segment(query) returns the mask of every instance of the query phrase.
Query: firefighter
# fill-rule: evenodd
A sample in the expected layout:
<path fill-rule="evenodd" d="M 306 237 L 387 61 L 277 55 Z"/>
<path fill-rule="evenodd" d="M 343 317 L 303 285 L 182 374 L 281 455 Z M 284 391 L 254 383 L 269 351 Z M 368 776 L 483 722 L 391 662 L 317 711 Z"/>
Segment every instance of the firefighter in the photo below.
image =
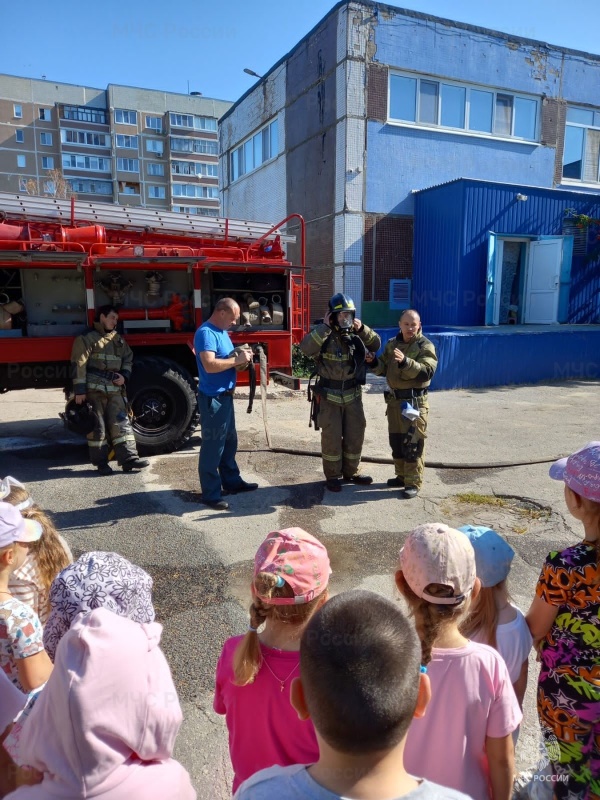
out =
<path fill-rule="evenodd" d="M 329 300 L 329 310 L 322 323 L 317 325 L 299 344 L 302 352 L 316 361 L 316 382 L 313 391 L 318 410 L 313 414 L 316 429 L 321 428 L 321 453 L 327 488 L 333 492 L 341 491 L 343 481 L 365 484 L 372 484 L 372 477 L 358 472 L 366 425 L 362 402 L 361 386 L 365 383 L 366 364 L 371 362 L 381 343 L 380 337 L 372 330 L 355 317 L 355 306 L 351 298 L 339 292 Z"/>
<path fill-rule="evenodd" d="M 387 485 L 403 489 L 404 498 L 416 497 L 423 481 L 424 465 L 424 452 L 428 415 L 428 388 L 437 367 L 437 356 L 433 343 L 423 335 L 420 317 L 415 310 L 410 309 L 403 312 L 400 318 L 398 335 L 387 343 L 382 354 L 371 367 L 376 375 L 385 375 L 389 389 L 385 394 L 387 411 L 389 438 L 395 469 L 395 476 L 387 481 Z"/>
<path fill-rule="evenodd" d="M 96 428 L 87 437 L 91 462 L 103 476 L 114 472 L 108 462 L 110 443 L 124 472 L 130 472 L 135 468 L 146 468 L 150 463 L 138 457 L 134 435 L 129 418 L 125 393 L 125 383 L 131 376 L 133 355 L 131 349 L 117 332 L 118 312 L 113 306 L 107 305 L 98 309 L 94 328 L 77 338 L 74 342 L 71 357 L 73 389 L 77 406 L 87 401 L 91 406 L 97 418 Z"/>

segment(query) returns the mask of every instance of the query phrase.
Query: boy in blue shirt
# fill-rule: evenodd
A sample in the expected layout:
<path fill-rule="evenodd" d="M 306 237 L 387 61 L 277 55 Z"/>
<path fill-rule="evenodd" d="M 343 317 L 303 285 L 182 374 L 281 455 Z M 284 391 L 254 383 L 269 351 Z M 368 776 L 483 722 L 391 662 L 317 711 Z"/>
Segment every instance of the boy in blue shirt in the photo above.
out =
<path fill-rule="evenodd" d="M 237 440 L 233 402 L 233 397 L 236 381 L 236 367 L 246 364 L 252 359 L 250 350 L 235 353 L 227 330 L 236 323 L 240 315 L 239 305 L 231 298 L 223 298 L 217 302 L 211 316 L 196 332 L 194 342 L 199 377 L 198 400 L 202 438 L 199 462 L 199 474 L 203 503 L 218 510 L 226 510 L 230 507 L 222 497 L 222 489 L 231 493 L 250 491 L 258 488 L 258 484 L 244 482 L 236 462 Z"/>

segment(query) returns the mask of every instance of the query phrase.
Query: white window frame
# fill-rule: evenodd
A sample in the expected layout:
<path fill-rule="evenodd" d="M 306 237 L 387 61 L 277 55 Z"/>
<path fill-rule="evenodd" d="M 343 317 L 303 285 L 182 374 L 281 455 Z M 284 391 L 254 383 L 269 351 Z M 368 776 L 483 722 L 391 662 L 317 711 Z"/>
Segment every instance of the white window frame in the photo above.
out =
<path fill-rule="evenodd" d="M 184 197 L 200 199 L 219 199 L 219 191 L 217 186 L 205 186 L 197 184 L 181 183 L 172 182 L 172 197 Z"/>
<path fill-rule="evenodd" d="M 53 170 L 55 165 L 54 164 L 54 157 L 52 156 L 42 156 L 42 169 L 49 170 Z"/>
<path fill-rule="evenodd" d="M 387 124 L 426 130 L 434 130 L 446 133 L 526 144 L 532 146 L 539 145 L 541 126 L 541 104 L 539 96 L 526 94 L 483 85 L 461 82 L 434 75 L 397 70 L 390 70 L 388 80 Z M 392 77 L 408 78 L 416 81 L 415 121 L 405 120 L 391 117 L 392 91 Z M 444 126 L 439 122 L 441 118 L 441 91 L 442 85 L 453 86 L 465 90 L 464 128 Z M 493 95 L 491 132 L 473 130 L 469 129 L 470 99 L 471 90 L 489 93 Z M 536 102 L 535 130 L 533 139 L 514 136 L 515 122 L 514 102 L 518 99 Z M 421 96 L 420 87 L 420 81 L 438 83 L 437 101 L 437 122 L 433 123 L 419 121 L 420 103 Z M 494 133 L 496 106 L 498 95 L 506 95 L 512 98 L 512 109 L 511 134 L 502 134 Z"/>
<path fill-rule="evenodd" d="M 107 114 L 106 110 L 97 108 L 76 106 L 72 105 L 65 105 L 63 108 L 63 119 L 106 125 L 107 123 Z"/>
<path fill-rule="evenodd" d="M 27 179 L 25 178 L 19 178 L 19 191 L 26 191 L 27 189 Z"/>
<path fill-rule="evenodd" d="M 114 119 L 115 123 L 120 124 L 124 124 L 133 125 L 137 126 L 137 110 L 115 109 L 114 114 Z"/>
<path fill-rule="evenodd" d="M 116 147 L 120 149 L 128 149 L 139 150 L 138 136 L 136 135 L 116 134 Z"/>
<path fill-rule="evenodd" d="M 17 157 L 17 168 L 26 168 L 26 156 L 22 154 L 18 154 Z"/>
<path fill-rule="evenodd" d="M 153 177 L 164 177 L 165 173 L 164 164 L 159 162 L 147 161 L 147 175 Z"/>
<path fill-rule="evenodd" d="M 51 121 L 51 109 L 49 108 L 39 108 L 39 117 L 40 121 Z"/>
<path fill-rule="evenodd" d="M 248 174 L 273 161 L 279 155 L 279 133 L 278 118 L 276 117 L 268 123 L 257 130 L 229 152 L 230 183 L 233 183 Z M 261 137 L 260 146 L 260 163 L 256 163 L 256 137 Z M 268 155 L 265 159 L 264 140 L 264 134 L 268 131 Z M 247 156 L 252 156 L 252 166 L 248 168 L 246 162 L 250 160 Z M 276 135 L 276 147 L 274 147 L 274 139 Z"/>
<path fill-rule="evenodd" d="M 76 129 L 61 128 L 60 135 L 61 143 L 66 144 L 72 144 L 83 147 L 94 147 L 110 149 L 110 134 L 102 132 L 89 131 Z M 97 144 L 87 139 L 92 139 L 96 137 L 104 137 L 104 144 Z M 80 137 L 85 138 L 85 141 L 80 141 Z"/>
<path fill-rule="evenodd" d="M 196 130 L 210 131 L 216 133 L 218 129 L 216 119 L 212 117 L 189 114 L 183 114 L 175 112 L 170 112 L 170 124 L 172 128 L 190 128 Z"/>
<path fill-rule="evenodd" d="M 163 131 L 163 119 L 161 116 L 145 115 L 145 128 L 155 131 L 159 133 Z"/>
<path fill-rule="evenodd" d="M 23 113 L 22 104 L 13 104 L 13 118 L 20 119 L 24 118 L 23 117 Z"/>
<path fill-rule="evenodd" d="M 600 131 L 600 108 L 590 108 L 569 104 L 568 107 L 575 110 L 592 111 L 595 117 L 599 116 L 599 124 L 587 124 L 570 121 L 565 117 L 565 137 L 566 139 L 567 128 L 572 128 L 583 129 L 582 156 L 582 173 L 581 178 L 576 178 L 561 176 L 561 183 L 573 183 L 577 185 L 595 185 L 600 182 L 600 153 L 599 155 L 596 178 L 596 181 L 590 184 L 590 180 L 584 180 L 586 152 L 587 150 L 587 143 L 588 131 Z M 564 169 L 564 153 L 562 168 Z M 568 108 L 567 110 L 567 118 L 568 116 Z"/>
<path fill-rule="evenodd" d="M 22 129 L 17 129 L 15 132 L 15 142 L 18 143 L 24 143 L 24 130 Z"/>
<path fill-rule="evenodd" d="M 193 175 L 211 178 L 218 178 L 218 164 L 206 162 L 185 160 L 186 159 L 177 159 L 171 161 L 171 175 Z"/>
<path fill-rule="evenodd" d="M 53 136 L 51 132 L 40 132 L 40 145 L 47 146 L 52 146 L 53 142 Z"/>
<path fill-rule="evenodd" d="M 148 197 L 151 199 L 155 199 L 162 200 L 166 199 L 166 187 L 158 185 L 148 185 Z"/>
<path fill-rule="evenodd" d="M 91 156 L 85 156 L 80 154 L 70 153 L 63 153 L 62 158 L 62 165 L 63 169 L 92 171 L 97 172 L 111 172 L 111 160 L 105 157 Z M 76 164 L 71 163 L 73 158 Z"/>
<path fill-rule="evenodd" d="M 198 206 L 188 206 L 172 205 L 172 212 L 194 215 L 217 217 L 219 216 L 219 209 L 210 207 Z"/>
<path fill-rule="evenodd" d="M 124 172 L 139 173 L 139 159 L 133 158 L 117 158 L 117 171 Z"/>
<path fill-rule="evenodd" d="M 109 196 L 113 194 L 113 186 L 112 181 L 108 180 L 83 178 L 69 178 L 68 181 L 73 191 L 85 194 L 97 194 L 105 196 Z M 105 191 L 96 191 L 101 186 L 107 190 Z"/>
<path fill-rule="evenodd" d="M 184 153 L 191 153 L 203 155 L 218 155 L 218 140 L 208 139 L 197 137 L 170 136 L 170 140 L 169 145 L 171 152 Z M 179 149 L 173 147 L 173 141 L 190 143 L 190 149 Z M 206 147 L 210 145 L 210 150 Z"/>
<path fill-rule="evenodd" d="M 146 138 L 146 152 L 157 154 L 162 156 L 164 152 L 164 141 L 160 139 Z"/>

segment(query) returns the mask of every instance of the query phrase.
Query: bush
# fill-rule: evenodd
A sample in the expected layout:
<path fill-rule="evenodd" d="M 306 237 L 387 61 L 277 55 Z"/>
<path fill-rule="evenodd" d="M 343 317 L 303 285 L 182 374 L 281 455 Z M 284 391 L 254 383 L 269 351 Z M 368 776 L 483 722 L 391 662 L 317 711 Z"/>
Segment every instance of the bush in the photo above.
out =
<path fill-rule="evenodd" d="M 313 358 L 308 357 L 302 352 L 297 344 L 292 345 L 292 374 L 297 377 L 306 378 L 310 377 L 315 367 L 315 362 Z"/>

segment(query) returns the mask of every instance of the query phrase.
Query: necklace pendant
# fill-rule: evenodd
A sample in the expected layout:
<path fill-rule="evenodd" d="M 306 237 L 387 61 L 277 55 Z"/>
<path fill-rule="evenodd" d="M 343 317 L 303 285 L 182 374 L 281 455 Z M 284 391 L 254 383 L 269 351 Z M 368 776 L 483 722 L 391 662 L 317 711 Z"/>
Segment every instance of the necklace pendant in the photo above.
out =
<path fill-rule="evenodd" d="M 281 682 L 281 690 L 279 691 L 283 692 L 284 690 L 284 682 Z"/>

